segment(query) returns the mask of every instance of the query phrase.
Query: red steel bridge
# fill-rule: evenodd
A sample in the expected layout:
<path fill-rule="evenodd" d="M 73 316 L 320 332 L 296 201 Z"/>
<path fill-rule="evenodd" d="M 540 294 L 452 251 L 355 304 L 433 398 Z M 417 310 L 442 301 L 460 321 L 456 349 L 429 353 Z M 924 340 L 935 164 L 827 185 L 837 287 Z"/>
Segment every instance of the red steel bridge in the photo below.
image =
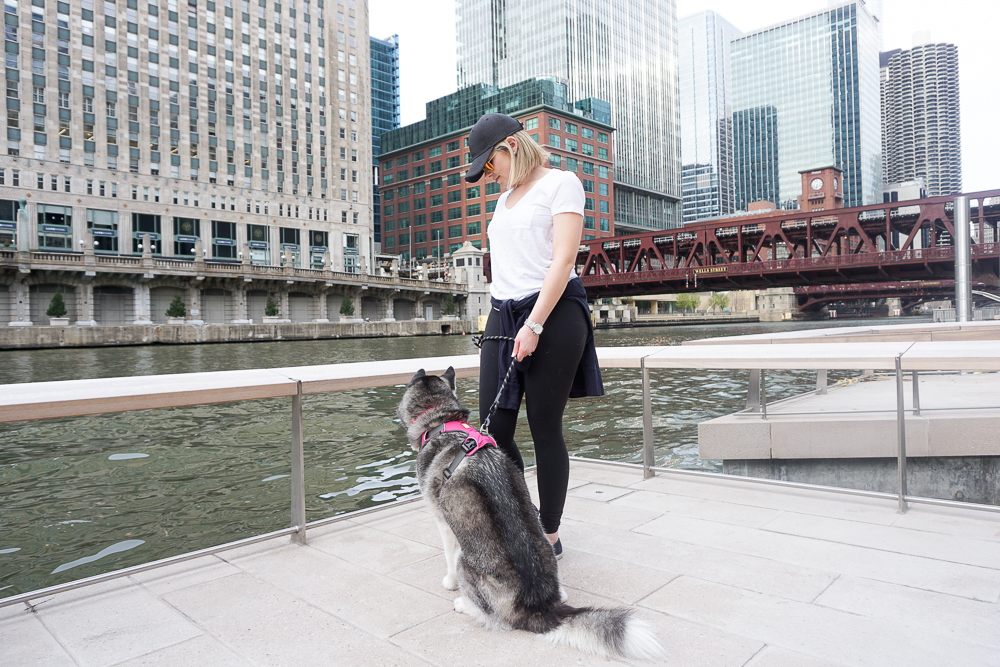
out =
<path fill-rule="evenodd" d="M 588 241 L 581 244 L 576 267 L 591 298 L 699 291 L 723 291 L 795 286 L 802 309 L 818 309 L 824 302 L 866 298 L 902 297 L 906 308 L 923 301 L 954 297 L 953 195 L 825 211 L 780 211 L 690 223 L 680 228 Z M 995 290 L 1000 284 L 1000 190 L 970 193 L 972 230 L 972 280 L 975 288 Z"/>

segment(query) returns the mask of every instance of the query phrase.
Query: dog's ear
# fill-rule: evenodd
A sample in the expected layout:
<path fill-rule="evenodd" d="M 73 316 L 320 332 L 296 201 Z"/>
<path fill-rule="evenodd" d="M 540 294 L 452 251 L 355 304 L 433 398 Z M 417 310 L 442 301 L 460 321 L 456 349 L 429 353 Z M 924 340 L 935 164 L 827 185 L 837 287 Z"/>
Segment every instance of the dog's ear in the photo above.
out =
<path fill-rule="evenodd" d="M 451 365 L 444 373 L 441 377 L 447 382 L 449 386 L 453 393 L 456 391 L 456 374 L 454 368 Z"/>
<path fill-rule="evenodd" d="M 423 377 L 425 377 L 426 374 L 424 369 L 419 369 L 416 374 L 412 377 L 408 384 L 411 384 L 417 380 Z"/>

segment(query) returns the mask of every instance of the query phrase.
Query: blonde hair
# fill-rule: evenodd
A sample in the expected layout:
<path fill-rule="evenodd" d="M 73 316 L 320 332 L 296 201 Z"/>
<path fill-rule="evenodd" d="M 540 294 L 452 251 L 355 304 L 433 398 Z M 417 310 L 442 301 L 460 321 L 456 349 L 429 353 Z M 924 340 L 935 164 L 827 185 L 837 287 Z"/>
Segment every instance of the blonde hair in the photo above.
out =
<path fill-rule="evenodd" d="M 518 186 L 535 167 L 548 165 L 550 153 L 533 140 L 531 136 L 524 130 L 520 130 L 507 137 L 516 139 L 518 147 L 518 152 L 511 157 L 511 171 L 508 182 L 508 189 L 512 189 Z M 496 150 L 510 153 L 510 148 L 505 139 L 495 146 Z"/>

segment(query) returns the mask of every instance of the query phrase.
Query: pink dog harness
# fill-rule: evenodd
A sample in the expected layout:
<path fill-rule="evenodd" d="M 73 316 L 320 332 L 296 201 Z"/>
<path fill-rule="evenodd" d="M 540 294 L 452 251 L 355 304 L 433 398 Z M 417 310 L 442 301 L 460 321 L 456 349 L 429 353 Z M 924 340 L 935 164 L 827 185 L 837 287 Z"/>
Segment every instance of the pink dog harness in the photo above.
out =
<path fill-rule="evenodd" d="M 465 433 L 466 439 L 462 442 L 460 451 L 444 474 L 445 480 L 450 477 L 464 458 L 472 455 L 488 445 L 494 447 L 498 446 L 495 440 L 490 436 L 480 432 L 466 422 L 458 421 L 449 421 L 423 433 L 421 437 L 421 447 L 430 439 L 442 433 L 455 432 Z"/>

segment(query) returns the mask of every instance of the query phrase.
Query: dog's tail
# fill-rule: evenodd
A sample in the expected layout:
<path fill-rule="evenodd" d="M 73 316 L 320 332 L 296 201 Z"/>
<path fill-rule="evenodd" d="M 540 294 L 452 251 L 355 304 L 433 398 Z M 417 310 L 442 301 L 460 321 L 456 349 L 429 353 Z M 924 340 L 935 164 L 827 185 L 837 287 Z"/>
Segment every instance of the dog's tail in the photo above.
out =
<path fill-rule="evenodd" d="M 540 636 L 552 642 L 566 645 L 582 651 L 610 658 L 621 658 L 654 660 L 664 655 L 663 649 L 647 623 L 634 615 L 631 609 L 622 607 L 616 608 L 576 608 L 565 606 L 562 610 L 566 617 L 560 626 Z"/>

